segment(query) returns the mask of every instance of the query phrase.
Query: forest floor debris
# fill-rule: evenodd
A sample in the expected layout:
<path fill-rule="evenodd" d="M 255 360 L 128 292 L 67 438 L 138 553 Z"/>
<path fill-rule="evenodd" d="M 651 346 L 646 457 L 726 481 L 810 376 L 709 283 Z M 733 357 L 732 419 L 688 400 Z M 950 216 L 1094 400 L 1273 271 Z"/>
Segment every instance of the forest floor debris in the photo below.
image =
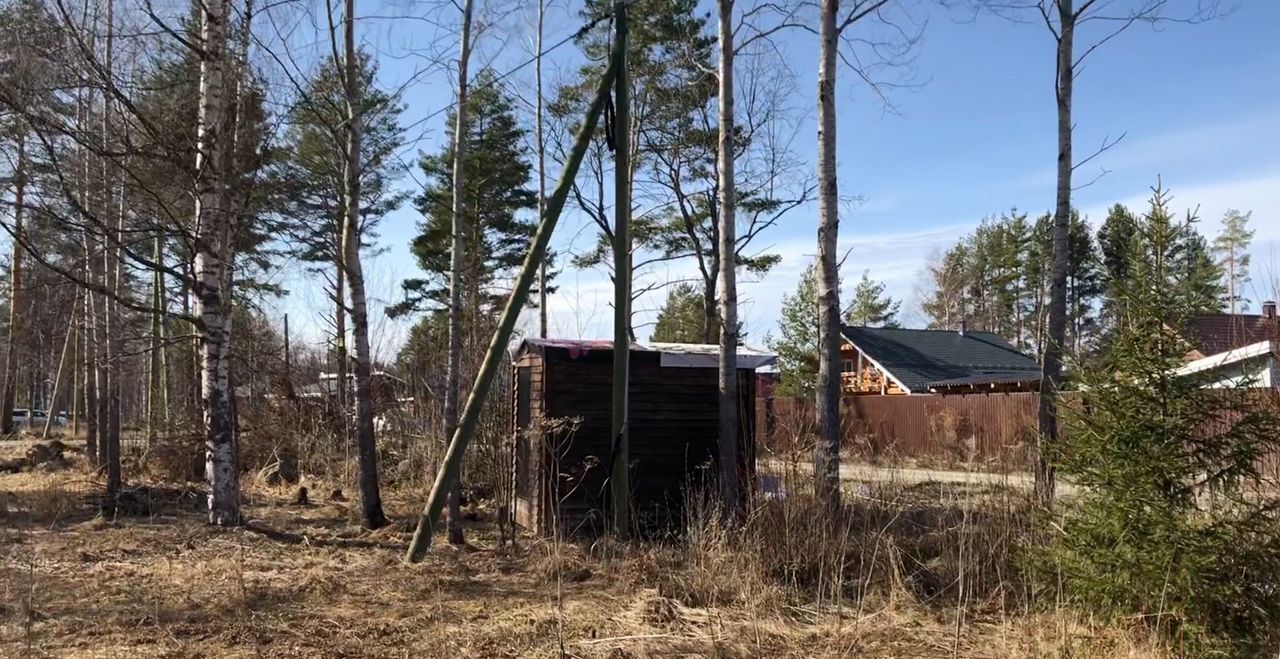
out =
<path fill-rule="evenodd" d="M 724 588 L 726 584 L 699 584 L 677 546 L 556 543 L 523 535 L 515 546 L 498 547 L 497 527 L 487 520 L 467 524 L 468 550 L 437 544 L 420 566 L 401 563 L 420 493 L 394 492 L 385 497 L 392 526 L 372 532 L 359 529 L 350 503 L 317 498 L 309 506 L 295 506 L 296 488 L 254 487 L 247 492 L 248 525 L 231 531 L 205 525 L 196 487 L 168 484 L 136 485 L 128 490 L 147 503 L 145 511 L 107 521 L 95 517 L 98 482 L 82 470 L 0 474 L 0 656 L 69 657 L 704 657 L 1036 657 L 1055 656 L 1130 657 L 1160 656 L 1153 646 L 1129 632 L 1085 620 L 1065 612 L 1006 611 L 976 602 L 964 607 L 926 605 L 902 591 L 860 602 L 810 602 L 769 593 L 726 602 L 697 596 L 691 588 Z M 329 491 L 335 484 L 311 482 L 313 491 Z"/>

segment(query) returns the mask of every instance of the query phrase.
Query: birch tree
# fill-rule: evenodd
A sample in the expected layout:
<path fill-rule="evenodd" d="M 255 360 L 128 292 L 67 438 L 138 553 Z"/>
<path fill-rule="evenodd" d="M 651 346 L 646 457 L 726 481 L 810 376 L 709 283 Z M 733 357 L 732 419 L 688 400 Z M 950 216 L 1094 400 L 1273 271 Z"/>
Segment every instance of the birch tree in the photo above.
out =
<path fill-rule="evenodd" d="M 820 0 L 819 11 L 818 130 L 818 232 L 817 286 L 819 325 L 819 348 L 818 382 L 816 390 L 817 438 L 814 459 L 816 496 L 833 508 L 839 504 L 840 396 L 840 321 L 838 244 L 840 195 L 836 169 L 837 130 L 836 101 L 837 62 L 842 59 L 854 72 L 884 98 L 874 77 L 876 67 L 900 64 L 920 36 L 891 25 L 890 36 L 884 39 L 869 37 L 850 39 L 853 30 L 865 23 L 892 23 L 887 13 L 893 3 L 889 0 L 853 0 L 842 7 L 840 0 Z M 856 51 L 859 44 L 869 47 L 871 59 L 864 60 L 841 51 Z"/>
<path fill-rule="evenodd" d="M 736 193 L 734 173 L 734 49 L 734 0 L 717 0 L 719 63 L 718 67 L 719 125 L 718 152 L 720 223 L 719 253 L 725 255 L 729 262 L 721 267 L 719 310 L 720 321 L 718 391 L 719 401 L 718 424 L 718 440 L 722 495 L 726 510 L 737 510 L 741 496 L 738 448 L 738 396 L 737 349 L 738 337 L 736 271 Z"/>
<path fill-rule="evenodd" d="M 1043 353 L 1038 418 L 1038 429 L 1041 443 L 1035 472 L 1035 495 L 1042 506 L 1051 507 L 1054 495 L 1054 470 L 1046 455 L 1046 447 L 1056 444 L 1059 436 L 1058 393 L 1062 385 L 1067 320 L 1067 282 L 1070 265 L 1070 221 L 1072 209 L 1073 178 L 1074 172 L 1111 148 L 1123 138 L 1105 138 L 1097 150 L 1078 160 L 1073 155 L 1073 90 L 1083 62 L 1102 46 L 1140 22 L 1151 24 L 1167 21 L 1200 22 L 1217 14 L 1216 0 L 1187 0 L 1187 13 L 1176 17 L 1167 11 L 1177 0 L 991 0 L 987 4 L 995 13 L 1020 19 L 1029 14 L 1044 26 L 1055 42 L 1055 99 L 1057 126 L 1056 188 L 1051 233 L 1052 253 L 1046 334 Z M 1077 34 L 1078 29 L 1097 28 L 1093 38 Z"/>
<path fill-rule="evenodd" d="M 225 139 L 229 138 L 227 31 L 229 0 L 204 0 L 196 4 L 201 18 L 200 61 L 200 82 L 196 164 L 197 182 L 194 272 L 195 313 L 200 322 L 201 395 L 206 449 L 206 474 L 209 481 L 209 520 L 211 524 L 226 526 L 240 524 L 239 479 L 232 410 L 233 394 L 229 380 L 231 331 L 230 322 L 230 292 L 226 287 L 228 271 L 232 268 L 232 241 L 234 217 L 225 206 L 227 182 Z"/>

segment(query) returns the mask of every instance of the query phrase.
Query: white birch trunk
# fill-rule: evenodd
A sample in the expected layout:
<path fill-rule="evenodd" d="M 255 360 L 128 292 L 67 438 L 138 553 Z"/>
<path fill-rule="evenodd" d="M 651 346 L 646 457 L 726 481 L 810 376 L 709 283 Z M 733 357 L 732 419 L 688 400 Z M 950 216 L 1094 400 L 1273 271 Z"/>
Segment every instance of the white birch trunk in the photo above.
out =
<path fill-rule="evenodd" d="M 818 198 L 819 202 L 817 284 L 819 319 L 819 368 L 816 392 L 816 407 L 818 435 L 814 459 L 816 493 L 819 500 L 834 508 L 839 504 L 840 392 L 840 309 L 838 295 L 838 275 L 837 252 L 839 217 L 836 163 L 836 137 L 835 92 L 838 39 L 836 17 L 839 7 L 839 0 L 822 0 L 820 12 L 820 57 L 818 79 Z"/>
<path fill-rule="evenodd" d="M 200 321 L 199 342 L 201 382 L 200 387 L 206 446 L 206 476 L 209 482 L 209 522 L 218 525 L 236 525 L 240 523 L 238 469 L 232 412 L 232 395 L 229 379 L 230 291 L 224 289 L 225 275 L 231 265 L 231 240 L 233 219 L 226 206 L 226 150 L 221 140 L 226 139 L 228 113 L 226 93 L 228 0 L 207 0 L 196 5 L 201 10 L 203 51 L 201 62 L 200 98 L 196 164 L 197 172 L 195 280 L 195 312 Z"/>
<path fill-rule="evenodd" d="M 734 79 L 733 0 L 718 0 L 719 83 L 718 98 L 719 133 L 718 138 L 720 227 L 719 232 L 720 277 L 719 294 L 719 417 L 718 430 L 723 500 L 727 511 L 737 511 L 742 503 L 742 488 L 738 440 L 739 412 L 737 362 L 736 212 L 734 121 Z"/>

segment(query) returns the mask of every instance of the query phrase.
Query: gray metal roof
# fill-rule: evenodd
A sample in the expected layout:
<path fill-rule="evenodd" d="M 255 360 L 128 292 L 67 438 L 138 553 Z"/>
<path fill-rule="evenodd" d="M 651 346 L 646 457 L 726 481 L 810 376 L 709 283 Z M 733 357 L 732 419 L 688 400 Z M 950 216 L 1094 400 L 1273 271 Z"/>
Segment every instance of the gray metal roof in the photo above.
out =
<path fill-rule="evenodd" d="M 928 330 L 843 326 L 842 331 L 845 339 L 878 365 L 911 393 L 925 393 L 931 384 L 987 376 L 998 376 L 1005 379 L 1022 374 L 1039 375 L 1041 366 L 998 335 L 988 332 L 959 332 L 947 330 Z"/>
<path fill-rule="evenodd" d="M 647 343 L 633 342 L 630 348 L 632 352 L 655 352 L 660 354 L 660 362 L 663 367 L 714 368 L 718 365 L 719 348 L 717 344 L 698 344 L 651 342 Z M 525 338 L 516 354 L 528 349 L 559 348 L 568 350 L 573 354 L 585 353 L 592 350 L 612 351 L 614 342 L 607 340 L 590 340 Z M 756 369 L 774 364 L 777 358 L 775 354 L 754 348 L 740 345 L 737 349 L 737 364 L 739 369 Z"/>

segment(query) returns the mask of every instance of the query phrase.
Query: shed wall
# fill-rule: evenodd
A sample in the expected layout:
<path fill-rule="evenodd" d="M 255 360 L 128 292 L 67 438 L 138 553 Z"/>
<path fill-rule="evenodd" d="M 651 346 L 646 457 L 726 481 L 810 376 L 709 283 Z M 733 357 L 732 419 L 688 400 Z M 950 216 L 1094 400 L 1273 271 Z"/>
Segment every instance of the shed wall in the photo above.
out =
<path fill-rule="evenodd" d="M 517 471 L 528 470 L 528 475 L 517 474 L 517 482 L 531 483 L 524 493 L 526 514 L 516 516 L 522 525 L 545 533 L 551 531 L 551 511 L 558 508 L 561 530 L 572 533 L 597 533 L 603 530 L 609 503 L 607 479 L 612 443 L 612 352 L 598 350 L 573 356 L 564 350 L 548 349 L 538 357 L 542 364 L 541 395 L 542 413 L 551 419 L 577 418 L 576 431 L 543 439 L 540 459 L 532 457 L 517 465 Z M 661 368 L 659 353 L 632 353 L 630 399 L 630 446 L 632 501 L 641 528 L 662 529 L 680 521 L 688 489 L 709 486 L 718 471 L 718 376 L 716 368 Z M 742 415 L 739 439 L 742 471 L 747 479 L 754 475 L 755 378 L 752 370 L 738 372 Z M 531 456 L 536 453 L 535 442 L 525 445 Z M 541 497 L 533 490 L 543 487 Z"/>

